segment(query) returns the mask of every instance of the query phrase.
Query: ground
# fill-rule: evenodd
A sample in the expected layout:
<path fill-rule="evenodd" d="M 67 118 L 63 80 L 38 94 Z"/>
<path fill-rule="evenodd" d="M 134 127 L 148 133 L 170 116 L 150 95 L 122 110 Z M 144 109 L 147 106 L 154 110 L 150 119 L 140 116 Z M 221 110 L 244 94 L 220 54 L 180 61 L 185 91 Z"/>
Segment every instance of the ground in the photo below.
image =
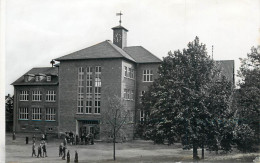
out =
<path fill-rule="evenodd" d="M 129 163 L 138 162 L 142 163 L 159 162 L 192 162 L 192 150 L 183 150 L 181 144 L 175 143 L 177 144 L 169 146 L 167 145 L 155 145 L 150 141 L 139 140 L 135 140 L 131 142 L 121 143 L 116 143 L 116 162 L 124 162 Z M 8 133 L 10 134 L 6 134 L 6 162 L 11 163 L 29 162 L 33 163 L 38 162 L 48 162 L 50 163 L 67 162 L 58 157 L 58 147 L 62 140 L 54 138 L 48 140 L 47 147 L 47 151 L 48 157 L 42 158 L 31 157 L 32 141 L 31 142 L 32 135 L 20 134 L 16 134 L 16 140 L 12 140 L 12 134 Z M 68 145 L 67 150 L 70 150 L 71 162 L 74 162 L 74 158 L 75 150 L 77 150 L 79 157 L 79 162 L 96 162 L 100 163 L 107 162 L 113 162 L 113 144 L 104 142 L 95 142 L 95 145 Z M 256 157 L 260 157 L 258 153 L 254 153 L 244 154 L 236 152 L 232 152 L 231 154 L 219 154 L 217 155 L 213 152 L 205 151 L 205 160 L 198 162 L 237 162 L 235 163 L 244 162 L 252 162 Z M 29 136 L 29 144 L 25 144 L 25 136 Z M 36 143 L 36 155 L 37 153 L 37 148 L 40 142 L 38 140 Z M 35 135 L 39 137 L 41 135 Z M 201 151 L 198 152 L 201 154 Z"/>

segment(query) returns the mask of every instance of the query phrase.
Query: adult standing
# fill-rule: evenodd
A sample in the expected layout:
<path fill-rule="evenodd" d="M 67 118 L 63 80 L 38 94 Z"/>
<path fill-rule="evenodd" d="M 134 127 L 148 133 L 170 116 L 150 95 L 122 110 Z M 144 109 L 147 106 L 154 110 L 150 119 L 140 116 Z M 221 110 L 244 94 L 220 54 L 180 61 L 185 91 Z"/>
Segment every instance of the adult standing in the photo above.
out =
<path fill-rule="evenodd" d="M 64 138 L 64 143 L 63 141 L 64 146 L 67 146 L 67 140 L 68 139 Z"/>
<path fill-rule="evenodd" d="M 35 145 L 35 143 L 33 143 L 32 148 L 32 157 L 35 156 L 36 156 Z"/>

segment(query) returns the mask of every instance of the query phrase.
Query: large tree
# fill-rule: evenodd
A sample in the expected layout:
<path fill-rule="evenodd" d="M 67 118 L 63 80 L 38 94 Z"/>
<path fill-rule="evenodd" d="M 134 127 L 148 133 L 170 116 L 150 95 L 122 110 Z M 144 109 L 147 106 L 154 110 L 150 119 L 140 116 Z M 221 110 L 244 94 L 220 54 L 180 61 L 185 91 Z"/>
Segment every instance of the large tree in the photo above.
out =
<path fill-rule="evenodd" d="M 230 112 L 225 110 L 229 108 L 231 91 L 231 84 L 225 78 L 220 76 L 220 72 L 212 59 L 207 54 L 205 45 L 200 43 L 197 36 L 194 41 L 190 42 L 187 49 L 179 50 L 173 53 L 169 52 L 168 56 L 164 58 L 162 63 L 158 71 L 160 77 L 156 80 L 143 97 L 143 108 L 149 116 L 146 120 L 146 130 L 145 135 L 156 143 L 162 143 L 166 139 L 170 145 L 172 143 L 177 139 L 181 139 L 186 148 L 193 148 L 193 158 L 197 160 L 198 156 L 197 150 L 200 146 L 204 150 L 204 143 L 217 144 L 220 135 L 220 129 L 218 129 L 220 122 L 217 117 L 221 114 L 223 120 L 229 117 Z M 212 133 L 212 129 L 216 129 L 216 133 Z M 210 134 L 216 135 L 211 138 Z"/>
<path fill-rule="evenodd" d="M 251 52 L 247 54 L 247 58 L 241 59 L 241 66 L 238 72 L 238 76 L 242 79 L 241 80 L 238 84 L 240 88 L 237 90 L 236 95 L 238 109 L 237 116 L 239 120 L 239 121 L 238 125 L 236 129 L 237 133 L 235 134 L 239 135 L 239 133 L 243 134 L 247 133 L 250 135 L 253 135 L 254 139 L 255 142 L 259 143 L 259 138 L 260 108 L 260 46 L 258 46 L 258 48 L 253 47 L 251 48 Z M 242 148 L 243 144 L 241 141 L 240 143 L 242 151 L 247 151 Z M 240 137 L 237 136 L 238 141 L 242 140 L 242 136 Z M 250 149 L 248 148 L 249 140 L 248 143 L 244 148 Z M 249 135 L 248 138 L 246 139 L 249 139 Z"/>

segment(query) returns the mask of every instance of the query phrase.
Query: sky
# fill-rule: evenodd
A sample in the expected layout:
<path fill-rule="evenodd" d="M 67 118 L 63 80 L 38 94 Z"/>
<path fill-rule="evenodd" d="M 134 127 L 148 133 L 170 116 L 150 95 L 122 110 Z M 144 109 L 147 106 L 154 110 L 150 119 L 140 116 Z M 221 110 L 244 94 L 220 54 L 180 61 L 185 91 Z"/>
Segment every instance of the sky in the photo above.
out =
<path fill-rule="evenodd" d="M 2 27 L 4 26 L 5 42 L 4 40 L 5 56 L 5 94 L 13 94 L 13 88 L 10 84 L 34 67 L 46 67 L 51 66 L 50 61 L 54 59 L 73 52 L 93 45 L 106 40 L 112 40 L 112 27 L 119 25 L 119 17 L 115 14 L 122 11 L 122 25 L 129 30 L 127 42 L 128 46 L 142 46 L 160 58 L 166 57 L 169 51 L 181 50 L 187 47 L 188 42 L 193 41 L 197 35 L 201 42 L 206 44 L 210 56 L 214 44 L 214 59 L 219 60 L 235 60 L 236 71 L 238 70 L 239 64 L 239 58 L 245 58 L 247 53 L 249 53 L 252 46 L 256 46 L 260 44 L 260 0 L 159 0 L 51 0 L 5 0 L 5 22 L 1 22 Z"/>

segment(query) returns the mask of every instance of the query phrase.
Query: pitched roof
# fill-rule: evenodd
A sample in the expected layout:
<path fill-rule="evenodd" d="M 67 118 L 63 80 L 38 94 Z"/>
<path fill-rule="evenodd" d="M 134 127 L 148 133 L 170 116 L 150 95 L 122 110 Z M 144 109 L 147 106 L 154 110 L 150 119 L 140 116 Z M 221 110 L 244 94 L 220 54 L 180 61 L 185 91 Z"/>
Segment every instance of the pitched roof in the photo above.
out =
<path fill-rule="evenodd" d="M 26 73 L 10 85 L 57 85 L 58 83 L 58 67 L 43 67 L 39 68 L 33 68 Z M 24 75 L 28 75 L 29 74 L 35 74 L 33 75 L 41 74 L 52 75 L 52 77 L 51 81 L 46 82 L 46 78 L 40 81 L 37 81 L 36 83 L 35 79 L 33 79 L 27 82 L 24 81 Z"/>
<path fill-rule="evenodd" d="M 115 58 L 124 58 L 135 62 L 135 60 L 124 51 L 120 48 L 113 44 L 111 41 L 107 40 L 102 42 L 84 49 L 80 50 L 64 56 L 60 57 L 54 60 L 60 61 L 65 60 L 71 60 L 88 59 L 96 59 Z"/>
<path fill-rule="evenodd" d="M 160 63 L 162 62 L 161 59 L 160 59 L 147 50 L 141 46 L 131 46 L 129 47 L 125 47 L 123 50 L 129 54 L 136 62 L 137 63 Z"/>
<path fill-rule="evenodd" d="M 218 65 L 221 70 L 223 75 L 231 81 L 234 82 L 234 60 L 216 60 L 216 64 Z"/>

